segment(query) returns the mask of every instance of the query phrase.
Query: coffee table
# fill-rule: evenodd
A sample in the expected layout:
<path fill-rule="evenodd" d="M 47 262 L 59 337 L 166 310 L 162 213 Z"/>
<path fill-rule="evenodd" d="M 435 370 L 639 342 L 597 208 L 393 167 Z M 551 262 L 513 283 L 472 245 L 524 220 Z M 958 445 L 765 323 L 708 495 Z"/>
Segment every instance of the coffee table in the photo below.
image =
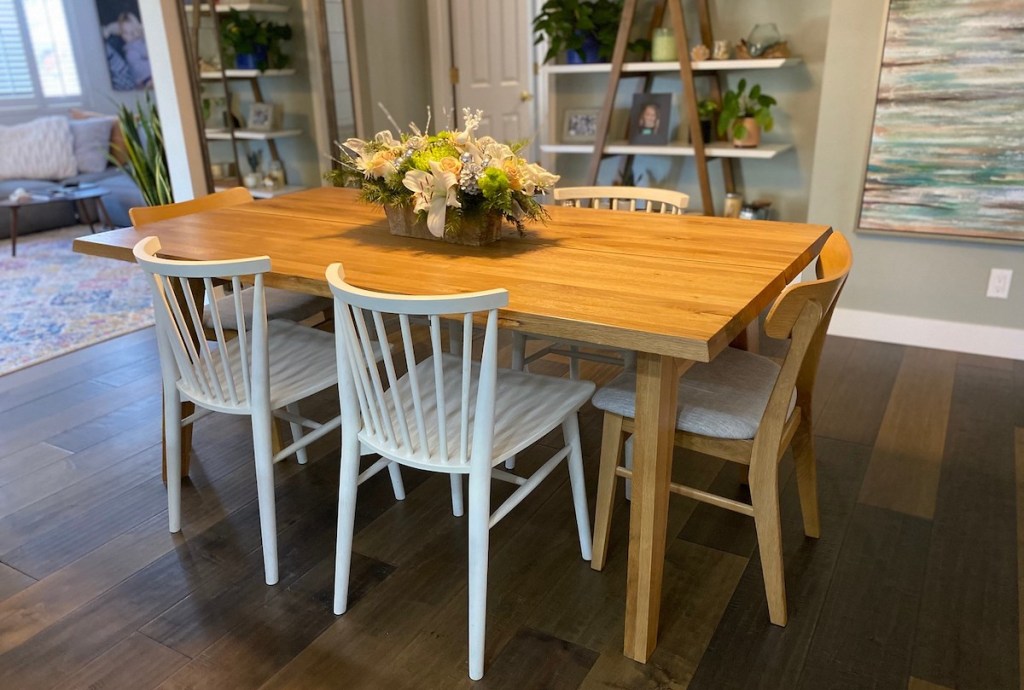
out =
<path fill-rule="evenodd" d="M 23 201 L 0 200 L 0 206 L 10 209 L 10 223 L 11 255 L 16 257 L 16 250 L 19 212 L 22 207 L 45 205 L 55 203 L 71 203 L 75 205 L 75 209 L 79 222 L 88 223 L 91 232 L 95 232 L 95 223 L 93 215 L 102 220 L 106 227 L 112 227 L 108 213 L 101 198 L 110 193 L 108 189 L 98 186 L 82 186 L 80 187 L 56 187 L 41 193 L 33 193 L 31 199 Z M 87 201 L 92 201 L 95 214 L 90 214 L 87 205 Z"/>

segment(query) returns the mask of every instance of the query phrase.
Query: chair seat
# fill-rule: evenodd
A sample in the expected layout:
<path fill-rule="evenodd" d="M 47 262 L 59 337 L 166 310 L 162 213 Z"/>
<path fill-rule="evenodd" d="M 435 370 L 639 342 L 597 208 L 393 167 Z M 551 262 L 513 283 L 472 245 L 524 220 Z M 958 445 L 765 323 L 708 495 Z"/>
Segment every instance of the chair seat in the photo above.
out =
<path fill-rule="evenodd" d="M 566 416 L 578 410 L 594 393 L 595 383 L 588 381 L 577 381 L 509 370 L 499 369 L 497 374 L 495 418 L 493 442 L 492 467 L 527 448 L 562 423 Z M 444 393 L 449 463 L 441 464 L 425 460 L 421 463 L 407 461 L 404 455 L 393 459 L 409 466 L 464 473 L 469 471 L 469 463 L 458 463 L 461 413 L 462 358 L 448 354 L 442 354 L 445 389 Z M 416 365 L 428 444 L 437 449 L 439 441 L 434 374 L 434 357 L 429 357 Z M 415 419 L 408 373 L 397 381 L 407 420 Z M 414 449 L 420 450 L 421 446 L 416 428 L 411 426 L 410 432 Z M 470 437 L 466 445 L 471 449 L 475 410 L 469 412 Z M 388 458 L 388 448 L 380 448 L 371 442 L 366 445 Z M 471 376 L 479 376 L 479 363 L 473 362 Z M 476 397 L 474 389 L 469 399 L 471 408 L 475 406 Z M 359 438 L 365 442 L 368 437 L 364 431 Z M 393 404 L 389 395 L 388 401 L 393 416 Z"/>
<path fill-rule="evenodd" d="M 320 297 L 274 288 L 265 288 L 266 310 L 268 319 L 282 319 L 290 321 L 301 321 L 320 312 L 333 310 L 331 298 Z M 227 295 L 215 301 L 215 306 L 220 316 L 222 328 L 239 331 L 233 295 Z M 251 329 L 251 321 L 254 293 L 254 288 L 246 288 L 240 292 L 246 319 L 246 330 Z M 210 310 L 205 310 L 203 317 L 203 325 L 207 328 L 214 328 L 214 322 Z"/>
<path fill-rule="evenodd" d="M 677 430 L 722 439 L 753 439 L 756 433 L 781 367 L 771 359 L 742 350 L 727 348 L 710 363 L 698 363 L 691 367 L 681 379 L 678 391 L 679 408 L 676 423 Z M 629 418 L 635 418 L 636 372 L 624 372 L 597 392 L 592 402 L 599 409 Z M 795 405 L 795 391 L 790 407 L 790 413 Z"/>
<path fill-rule="evenodd" d="M 270 398 L 270 409 L 279 409 L 337 384 L 336 356 L 333 334 L 284 320 L 273 320 L 268 323 L 268 335 Z M 182 378 L 177 385 L 183 395 L 208 408 L 225 412 L 248 413 L 248 402 L 244 389 L 240 386 L 236 393 L 239 405 L 211 403 L 210 398 L 189 387 Z M 234 380 L 242 381 L 239 338 L 227 342 L 226 348 Z M 221 369 L 217 368 L 219 384 L 227 397 L 227 383 Z M 219 360 L 219 353 L 214 350 L 212 356 Z"/>

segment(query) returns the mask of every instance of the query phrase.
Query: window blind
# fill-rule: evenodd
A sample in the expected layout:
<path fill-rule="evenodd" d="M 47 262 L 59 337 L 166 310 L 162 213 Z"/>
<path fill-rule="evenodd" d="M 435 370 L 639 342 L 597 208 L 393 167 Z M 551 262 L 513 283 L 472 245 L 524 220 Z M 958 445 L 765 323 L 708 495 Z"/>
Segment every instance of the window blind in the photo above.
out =
<path fill-rule="evenodd" d="M 46 98 L 76 96 L 81 93 L 64 7 L 63 0 L 20 0 L 22 5 L 35 60 L 35 66 L 42 94 Z"/>
<path fill-rule="evenodd" d="M 34 96 L 33 82 L 26 55 L 26 49 L 20 27 L 14 0 L 0 0 L 0 99 L 11 98 L 25 98 Z"/>

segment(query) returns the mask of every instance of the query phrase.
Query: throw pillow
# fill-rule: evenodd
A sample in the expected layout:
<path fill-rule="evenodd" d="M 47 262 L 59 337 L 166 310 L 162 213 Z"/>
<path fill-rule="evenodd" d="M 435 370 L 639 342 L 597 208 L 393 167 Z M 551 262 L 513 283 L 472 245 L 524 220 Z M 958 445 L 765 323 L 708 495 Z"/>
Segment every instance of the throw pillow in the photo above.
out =
<path fill-rule="evenodd" d="M 108 154 L 110 150 L 111 133 L 116 117 L 104 117 L 102 118 L 76 119 L 69 120 L 73 137 L 73 148 L 79 173 L 96 173 L 104 171 L 108 166 Z"/>
<path fill-rule="evenodd" d="M 111 130 L 110 141 L 110 153 L 120 165 L 124 165 L 128 162 L 124 137 L 121 127 L 120 122 L 116 122 Z M 73 119 L 83 119 L 109 117 L 111 116 L 105 114 L 72 108 L 69 116 Z"/>
<path fill-rule="evenodd" d="M 13 126 L 0 126 L 0 179 L 43 179 L 58 180 L 77 174 L 77 164 L 74 154 L 73 139 L 68 119 L 62 116 L 50 116 Z"/>

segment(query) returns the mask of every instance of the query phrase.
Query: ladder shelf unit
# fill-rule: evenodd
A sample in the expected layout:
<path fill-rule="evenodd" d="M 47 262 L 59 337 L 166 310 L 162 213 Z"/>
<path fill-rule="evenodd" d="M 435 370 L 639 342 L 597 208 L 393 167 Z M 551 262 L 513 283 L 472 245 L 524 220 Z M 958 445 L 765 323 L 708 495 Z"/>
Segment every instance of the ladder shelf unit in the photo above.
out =
<path fill-rule="evenodd" d="M 636 155 L 688 157 L 694 159 L 704 215 L 715 215 L 716 208 L 708 169 L 713 160 L 721 161 L 725 192 L 735 192 L 734 161 L 742 159 L 771 159 L 792 147 L 788 144 L 763 144 L 754 148 L 733 147 L 731 142 L 703 141 L 697 109 L 697 82 L 704 78 L 709 97 L 721 105 L 724 74 L 737 71 L 780 69 L 802 64 L 799 57 L 691 61 L 683 2 L 695 2 L 700 26 L 700 42 L 709 47 L 714 43 L 707 0 L 658 0 L 651 28 L 661 24 L 667 9 L 676 42 L 678 60 L 662 62 L 641 61 L 626 62 L 626 50 L 637 15 L 638 0 L 625 0 L 611 62 L 591 64 L 555 64 L 542 66 L 539 70 L 541 92 L 550 112 L 551 94 L 556 91 L 555 82 L 560 75 L 609 74 L 602 107 L 599 112 L 594 143 L 572 143 L 559 141 L 557 124 L 550 125 L 548 140 L 539 146 L 545 154 L 577 154 L 591 156 L 585 183 L 596 186 L 602 160 L 612 156 L 625 156 L 624 169 L 629 170 Z M 667 145 L 631 145 L 626 141 L 612 139 L 610 125 L 619 88 L 623 78 L 641 78 L 645 80 L 638 92 L 650 92 L 654 76 L 678 73 L 682 88 L 679 100 L 680 126 L 679 134 L 689 131 L 689 142 L 672 142 Z"/>

